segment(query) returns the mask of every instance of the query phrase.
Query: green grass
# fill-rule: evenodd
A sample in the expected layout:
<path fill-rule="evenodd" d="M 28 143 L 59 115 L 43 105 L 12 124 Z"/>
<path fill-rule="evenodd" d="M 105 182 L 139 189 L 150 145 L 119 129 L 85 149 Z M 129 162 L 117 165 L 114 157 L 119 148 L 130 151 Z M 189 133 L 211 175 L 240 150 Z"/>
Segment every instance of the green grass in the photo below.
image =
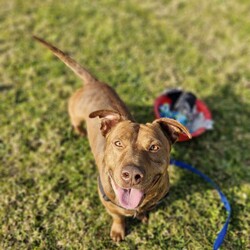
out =
<path fill-rule="evenodd" d="M 97 77 L 114 87 L 140 122 L 152 121 L 154 117 L 152 109 L 154 98 L 166 88 L 181 87 L 195 93 L 206 102 L 212 111 L 215 124 L 214 129 L 187 143 L 178 143 L 172 153 L 175 158 L 193 164 L 216 181 L 230 201 L 233 211 L 228 233 L 222 249 L 250 249 L 250 156 L 250 118 L 250 5 L 249 1 L 218 0 L 206 1 L 172 1 L 168 0 L 146 1 L 85 1 L 76 0 L 68 1 L 38 0 L 28 1 L 0 0 L 0 249 L 7 249 L 196 249 L 212 249 L 213 241 L 226 218 L 226 214 L 215 191 L 198 178 L 187 172 L 171 168 L 171 194 L 158 208 L 151 212 L 148 226 L 143 225 L 132 219 L 128 219 L 129 231 L 125 241 L 119 244 L 112 243 L 109 237 L 111 219 L 98 199 L 96 167 L 86 138 L 79 138 L 72 133 L 67 113 L 67 99 L 83 83 L 48 51 L 31 39 L 31 34 L 36 34 L 54 43 L 90 69 Z"/>

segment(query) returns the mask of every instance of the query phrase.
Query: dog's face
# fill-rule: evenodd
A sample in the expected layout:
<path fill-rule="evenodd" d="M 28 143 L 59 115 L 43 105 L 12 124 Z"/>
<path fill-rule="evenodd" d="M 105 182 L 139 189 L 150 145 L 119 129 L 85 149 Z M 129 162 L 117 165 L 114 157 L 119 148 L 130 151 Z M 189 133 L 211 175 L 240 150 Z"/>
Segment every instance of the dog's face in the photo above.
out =
<path fill-rule="evenodd" d="M 90 115 L 91 119 L 97 116 L 101 117 L 101 130 L 106 139 L 104 165 L 103 174 L 108 175 L 109 185 L 115 195 L 115 199 L 118 201 L 119 205 L 127 209 L 135 209 L 141 206 L 144 206 L 147 201 L 152 200 L 159 200 L 166 194 L 169 188 L 168 171 L 169 157 L 171 146 L 178 138 L 178 133 L 182 132 L 189 134 L 187 130 L 182 125 L 175 121 L 167 119 L 158 119 L 152 123 L 140 124 L 128 120 L 124 120 L 120 114 L 112 111 L 96 111 Z"/>
<path fill-rule="evenodd" d="M 157 124 L 153 124 L 141 125 L 127 120 L 119 123 L 111 130 L 107 137 L 107 141 L 105 151 L 109 152 L 105 158 L 105 167 L 110 179 L 112 187 L 121 206 L 128 209 L 134 209 L 140 205 L 148 194 L 152 191 L 153 187 L 160 184 L 161 177 L 167 181 L 167 169 L 169 160 L 170 144 Z M 161 192 L 166 193 L 167 191 L 165 187 Z"/>

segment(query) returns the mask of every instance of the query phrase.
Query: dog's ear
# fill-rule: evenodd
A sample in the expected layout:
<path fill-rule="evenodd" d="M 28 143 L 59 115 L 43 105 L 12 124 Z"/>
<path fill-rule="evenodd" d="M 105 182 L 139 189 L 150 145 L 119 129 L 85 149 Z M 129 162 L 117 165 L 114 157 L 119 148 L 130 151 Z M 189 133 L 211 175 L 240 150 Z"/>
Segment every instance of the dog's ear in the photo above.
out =
<path fill-rule="evenodd" d="M 106 136 L 107 134 L 111 129 L 113 127 L 118 123 L 123 120 L 121 115 L 119 112 L 112 110 L 97 110 L 99 111 L 95 111 L 91 113 L 90 112 L 89 118 L 94 118 L 99 117 L 101 120 L 101 125 L 100 129 L 102 133 L 103 136 Z"/>
<path fill-rule="evenodd" d="M 167 118 L 161 118 L 154 121 L 153 124 L 159 124 L 161 129 L 165 135 L 169 138 L 170 141 L 173 145 L 178 139 L 180 134 L 185 134 L 190 140 L 192 137 L 190 133 L 186 127 L 177 121 L 173 119 Z"/>

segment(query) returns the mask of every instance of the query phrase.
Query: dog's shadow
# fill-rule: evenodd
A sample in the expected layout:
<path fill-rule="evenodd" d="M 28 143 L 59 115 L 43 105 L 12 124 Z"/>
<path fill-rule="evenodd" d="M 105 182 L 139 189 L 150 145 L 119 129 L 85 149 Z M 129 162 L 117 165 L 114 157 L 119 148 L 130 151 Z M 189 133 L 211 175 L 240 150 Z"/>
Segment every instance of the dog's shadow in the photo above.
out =
<path fill-rule="evenodd" d="M 8 84 L 10 85 L 6 84 L 0 84 L 0 92 L 8 91 L 9 90 L 13 88 L 13 85 Z"/>
<path fill-rule="evenodd" d="M 247 129 L 249 125 L 247 117 L 250 118 L 250 105 L 242 101 L 242 97 L 236 94 L 233 85 L 230 81 L 222 87 L 217 87 L 216 91 L 213 95 L 208 97 L 204 100 L 210 109 L 214 120 L 214 129 L 206 132 L 202 135 L 187 142 L 179 142 L 174 145 L 175 150 L 172 156 L 176 159 L 190 164 L 194 166 L 202 172 L 209 176 L 221 188 L 222 192 L 226 193 L 229 187 L 238 186 L 248 182 L 248 176 L 244 174 L 239 177 L 240 169 L 238 168 L 242 167 L 242 174 L 245 170 L 243 168 L 250 160 L 246 151 L 240 150 L 242 142 L 247 133 Z M 186 170 L 177 170 L 172 166 L 173 171 L 178 171 L 178 180 L 174 180 L 174 183 L 170 183 L 170 189 L 169 196 L 159 205 L 151 212 L 153 212 L 158 209 L 163 211 L 174 202 L 177 200 L 186 200 L 193 192 L 203 194 L 209 189 L 213 189 L 213 186 L 207 184 L 204 180 L 192 173 Z M 129 107 L 137 121 L 141 123 L 151 122 L 154 118 L 153 106 L 145 106 L 130 104 Z M 240 215 L 241 211 L 234 199 L 229 200 L 233 211 L 233 215 L 235 219 Z M 130 231 L 140 222 L 137 220 L 129 219 Z M 237 223 L 233 223 L 233 227 L 238 228 Z M 237 151 L 232 154 L 236 149 Z"/>

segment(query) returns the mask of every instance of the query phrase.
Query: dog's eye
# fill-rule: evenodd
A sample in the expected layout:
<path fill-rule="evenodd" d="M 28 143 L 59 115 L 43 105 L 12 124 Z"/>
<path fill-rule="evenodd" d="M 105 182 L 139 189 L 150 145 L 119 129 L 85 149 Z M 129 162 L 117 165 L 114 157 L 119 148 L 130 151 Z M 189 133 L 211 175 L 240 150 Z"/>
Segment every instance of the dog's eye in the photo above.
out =
<path fill-rule="evenodd" d="M 149 147 L 149 151 L 152 152 L 156 152 L 161 148 L 157 145 L 153 144 Z"/>
<path fill-rule="evenodd" d="M 124 147 L 123 146 L 121 142 L 121 141 L 118 140 L 114 142 L 114 145 L 120 148 Z"/>

